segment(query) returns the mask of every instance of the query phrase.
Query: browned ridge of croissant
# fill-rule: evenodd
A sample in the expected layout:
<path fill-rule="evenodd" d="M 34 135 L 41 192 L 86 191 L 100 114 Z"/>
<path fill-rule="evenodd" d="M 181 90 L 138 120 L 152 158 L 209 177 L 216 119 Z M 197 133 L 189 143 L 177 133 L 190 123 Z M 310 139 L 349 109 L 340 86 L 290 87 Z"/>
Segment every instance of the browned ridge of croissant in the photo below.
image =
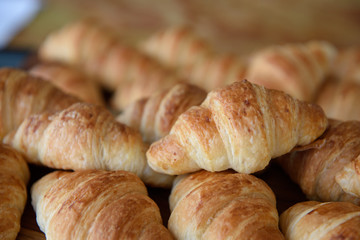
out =
<path fill-rule="evenodd" d="M 32 204 L 35 210 L 39 227 L 46 235 L 47 239 L 87 239 L 91 240 L 114 239 L 173 239 L 168 230 L 162 224 L 162 220 L 158 206 L 148 197 L 146 188 L 139 178 L 130 172 L 120 171 L 102 171 L 88 170 L 86 171 L 68 172 L 58 171 L 48 174 L 35 183 L 31 190 L 32 200 Z"/>
<path fill-rule="evenodd" d="M 26 185 L 29 180 L 30 174 L 26 161 L 23 158 L 18 152 L 6 145 L 0 144 L 0 239 L 5 240 L 15 240 L 17 235 L 20 230 L 20 223 L 22 214 L 25 207 L 27 196 L 27 192 Z"/>
<path fill-rule="evenodd" d="M 222 172 L 212 173 L 204 171 L 202 171 L 188 175 L 183 175 L 176 178 L 169 200 L 170 202 L 171 213 L 168 224 L 169 229 L 177 239 L 259 239 L 284 239 L 278 227 L 278 216 L 275 197 L 271 189 L 261 180 L 251 175 L 228 172 Z"/>
<path fill-rule="evenodd" d="M 294 44 L 275 46 L 263 49 L 253 55 L 250 62 L 247 74 L 247 78 L 251 81 L 269 88 L 282 90 L 287 93 L 301 100 L 313 101 L 316 93 L 327 75 L 330 74 L 330 70 L 337 55 L 337 49 L 329 43 L 324 41 L 312 41 L 304 44 Z"/>
<path fill-rule="evenodd" d="M 183 26 L 181 27 L 169 28 L 153 35 L 150 38 L 143 42 L 140 48 L 148 54 L 160 60 L 163 64 L 175 69 L 183 77 L 193 84 L 201 87 L 208 91 L 210 91 L 217 87 L 223 86 L 231 83 L 237 80 L 242 80 L 245 76 L 247 66 L 247 62 L 241 57 L 228 54 L 217 54 L 208 43 L 189 28 Z"/>
<path fill-rule="evenodd" d="M 17 130 L 9 134 L 4 138 L 4 142 L 8 143 L 24 154 L 29 162 L 39 164 L 58 169 L 70 169 L 74 170 L 91 169 L 114 170 L 125 170 L 135 173 L 147 183 L 156 186 L 170 186 L 172 177 L 154 172 L 148 167 L 145 155 L 147 147 L 143 142 L 140 133 L 116 121 L 113 115 L 106 109 L 100 106 L 83 103 L 77 103 L 59 112 L 33 115 L 24 120 Z"/>
<path fill-rule="evenodd" d="M 210 171 L 220 171 L 231 168 L 239 172 L 248 173 L 259 171 L 266 167 L 271 159 L 287 153 L 297 145 L 305 145 L 313 141 L 323 133 L 327 126 L 327 119 L 321 108 L 314 104 L 302 102 L 280 91 L 270 90 L 244 80 L 236 82 L 223 88 L 218 89 L 208 93 L 206 100 L 199 106 L 192 107 L 179 116 L 172 128 L 169 135 L 152 144 L 147 152 L 148 161 L 150 166 L 157 171 L 169 174 L 182 174 L 203 169 Z"/>
<path fill-rule="evenodd" d="M 95 81 L 91 79 L 84 74 L 78 70 L 74 68 L 67 65 L 62 64 L 53 62 L 48 62 L 44 63 L 40 63 L 32 67 L 29 71 L 29 73 L 35 76 L 39 77 L 52 83 L 60 89 L 67 93 L 77 97 L 83 101 L 95 104 L 104 105 L 104 101 L 101 95 L 100 89 L 97 85 Z"/>
<path fill-rule="evenodd" d="M 200 105 L 206 96 L 206 92 L 196 86 L 184 83 L 179 83 L 170 88 L 153 95 L 153 96 L 139 100 L 128 106 L 117 118 L 117 120 L 129 126 L 140 130 L 141 133 L 145 142 L 153 142 L 168 134 L 172 126 L 180 114 L 184 112 L 192 106 Z"/>
<path fill-rule="evenodd" d="M 298 183 L 301 188 L 310 200 L 331 201 L 347 201 L 359 205 L 360 201 L 360 121 L 354 121 L 342 122 L 336 121 L 331 121 L 329 128 L 318 140 L 302 149 L 290 153 L 279 158 L 278 161 L 294 182 Z"/>
<path fill-rule="evenodd" d="M 351 203 L 343 202 L 323 202 L 323 203 L 312 201 L 300 202 L 291 207 L 281 214 L 280 219 L 280 227 L 287 240 L 297 240 L 316 239 L 323 240 L 346 239 L 360 239 L 360 207 Z"/>
<path fill-rule="evenodd" d="M 32 76 L 22 70 L 9 68 L 0 68 L 0 109 L 1 113 L 0 118 L 0 140 L 8 133 L 16 129 L 25 118 L 33 114 L 40 113 L 46 111 L 58 111 L 68 107 L 79 101 L 78 99 L 66 94 L 57 88 L 52 84 L 48 82 Z"/>

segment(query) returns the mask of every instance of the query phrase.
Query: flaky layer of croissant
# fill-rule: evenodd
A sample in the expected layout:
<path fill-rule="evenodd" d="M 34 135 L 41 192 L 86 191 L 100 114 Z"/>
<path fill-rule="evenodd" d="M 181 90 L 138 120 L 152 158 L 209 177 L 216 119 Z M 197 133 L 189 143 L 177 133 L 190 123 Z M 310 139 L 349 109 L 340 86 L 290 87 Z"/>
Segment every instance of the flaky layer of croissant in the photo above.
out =
<path fill-rule="evenodd" d="M 174 73 L 160 64 L 156 60 L 125 44 L 112 34 L 111 30 L 97 22 L 89 20 L 84 20 L 70 24 L 48 36 L 42 45 L 39 52 L 40 57 L 45 60 L 65 62 L 65 63 L 78 66 L 86 73 L 95 77 L 106 87 L 112 90 L 118 89 L 115 98 L 114 96 L 113 105 L 120 110 L 131 102 L 143 97 L 150 96 L 153 92 L 167 87 L 178 80 Z"/>
<path fill-rule="evenodd" d="M 115 239 L 172 239 L 171 235 L 167 229 L 163 227 L 159 209 L 155 203 L 148 197 L 146 188 L 139 178 L 131 173 L 123 171 L 89 171 L 66 172 L 60 171 L 53 172 L 47 175 L 34 184 L 31 190 L 32 200 L 32 204 L 35 210 L 39 227 L 46 235 L 47 239 Z"/>
<path fill-rule="evenodd" d="M 276 208 L 275 196 L 270 188 L 261 180 L 253 176 L 245 174 L 226 172 L 211 173 L 205 171 L 201 171 L 193 174 L 179 176 L 176 180 L 169 199 L 170 203 L 171 213 L 168 224 L 169 229 L 177 239 L 284 239 L 278 228 L 278 214 Z"/>
<path fill-rule="evenodd" d="M 247 78 L 251 81 L 269 88 L 282 90 L 301 100 L 312 101 L 318 89 L 321 85 L 325 77 L 329 73 L 338 51 L 330 43 L 317 41 L 313 41 L 303 44 L 298 44 L 277 46 L 271 47 L 261 50 L 253 56 L 248 68 Z"/>
<path fill-rule="evenodd" d="M 41 78 L 49 81 L 63 91 L 67 93 L 77 97 L 83 101 L 95 104 L 104 105 L 104 101 L 101 95 L 100 89 L 95 82 L 95 81 L 90 79 L 82 73 L 75 69 L 69 66 L 63 64 L 55 63 L 41 63 L 36 65 L 29 70 L 30 74 Z"/>
<path fill-rule="evenodd" d="M 167 29 L 152 36 L 142 44 L 141 49 L 152 56 L 160 60 L 163 64 L 176 69 L 179 74 L 193 84 L 201 87 L 208 91 L 210 91 L 217 87 L 223 86 L 231 83 L 237 80 L 242 80 L 245 76 L 247 66 L 247 62 L 243 59 L 234 55 L 223 55 L 217 54 L 205 40 L 195 34 L 190 28 L 184 27 L 176 27 Z"/>
<path fill-rule="evenodd" d="M 153 142 L 168 134 L 172 126 L 180 114 L 184 112 L 192 106 L 200 105 L 206 96 L 206 92 L 196 86 L 184 83 L 179 83 L 179 84 L 158 93 L 148 98 L 139 100 L 128 106 L 117 118 L 117 120 L 127 125 L 136 129 L 139 129 L 145 142 Z"/>
<path fill-rule="evenodd" d="M 146 146 L 142 141 L 140 134 L 136 131 L 116 121 L 112 114 L 103 107 L 84 103 L 77 103 L 62 111 L 53 114 L 45 113 L 31 116 L 24 121 L 17 130 L 7 135 L 4 139 L 5 142 L 10 144 L 25 155 L 31 163 L 40 164 L 50 167 L 60 169 L 71 169 L 75 170 L 88 169 L 123 170 L 133 172 L 143 179 L 146 183 L 158 186 L 169 186 L 171 183 L 171 177 L 154 172 L 148 167 L 145 156 Z"/>
<path fill-rule="evenodd" d="M 360 121 L 360 109 L 358 105 L 360 102 L 360 82 L 358 83 L 353 82 L 349 81 L 330 81 L 330 80 L 325 83 L 320 91 L 316 102 L 321 106 L 328 117 L 331 118 L 344 121 L 352 120 L 356 120 Z"/>
<path fill-rule="evenodd" d="M 322 137 L 308 146 L 303 150 L 295 151 L 279 158 L 278 161 L 291 178 L 298 184 L 310 200 L 333 201 L 348 201 L 356 204 L 360 204 L 360 193 L 358 188 L 360 184 L 359 158 L 360 154 L 360 122 L 356 121 L 343 122 L 331 121 L 329 128 Z"/>
<path fill-rule="evenodd" d="M 350 203 L 342 202 L 326 202 L 322 203 L 313 201 L 299 203 L 291 207 L 281 214 L 280 219 L 280 227 L 287 240 L 302 240 L 313 239 L 322 240 L 345 239 L 360 239 L 360 207 Z"/>
<path fill-rule="evenodd" d="M 319 106 L 299 101 L 282 92 L 274 90 L 269 90 L 244 80 L 240 82 L 236 82 L 224 88 L 215 90 L 209 93 L 205 101 L 198 107 L 193 107 L 181 114 L 168 135 L 151 145 L 147 155 L 150 166 L 157 171 L 172 174 L 181 174 L 204 169 L 210 171 L 219 171 L 231 168 L 239 172 L 250 173 L 261 170 L 267 166 L 270 159 L 288 153 L 295 145 L 304 145 L 310 143 L 323 133 L 327 126 L 327 119 Z"/>
<path fill-rule="evenodd" d="M 79 101 L 78 99 L 64 93 L 49 82 L 31 76 L 22 70 L 7 68 L 2 68 L 0 71 L 0 109 L 1 113 L 0 118 L 0 139 L 2 139 L 5 135 L 19 126 L 24 119 L 32 114 L 40 113 L 46 111 L 58 111 L 66 108 Z"/>
<path fill-rule="evenodd" d="M 26 162 L 18 152 L 6 145 L 0 144 L 0 239 L 5 240 L 15 240 L 17 235 L 20 230 L 20 222 L 23 211 L 25 207 L 27 196 L 27 192 L 26 185 L 30 176 L 29 170 Z"/>

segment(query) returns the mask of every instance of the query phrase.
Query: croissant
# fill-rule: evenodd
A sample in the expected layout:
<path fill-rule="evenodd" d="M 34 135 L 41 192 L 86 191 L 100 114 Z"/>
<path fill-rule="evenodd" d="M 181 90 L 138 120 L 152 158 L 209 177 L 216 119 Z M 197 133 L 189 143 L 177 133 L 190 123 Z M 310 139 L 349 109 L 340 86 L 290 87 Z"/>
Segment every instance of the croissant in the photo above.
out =
<path fill-rule="evenodd" d="M 0 68 L 0 109 L 1 113 L 0 122 L 0 139 L 3 139 L 4 136 L 11 131 L 16 129 L 26 117 L 30 116 L 31 114 L 40 113 L 44 111 L 57 111 L 66 108 L 80 100 L 64 93 L 48 82 L 31 76 L 24 71 L 10 68 Z"/>
<path fill-rule="evenodd" d="M 360 81 L 359 83 L 348 81 L 327 81 L 319 92 L 318 99 L 317 97 L 316 103 L 320 105 L 323 109 L 327 116 L 330 118 L 336 119 L 344 121 L 351 120 L 356 120 L 360 121 L 360 110 L 357 105 L 360 101 Z"/>
<path fill-rule="evenodd" d="M 29 73 L 33 75 L 49 81 L 62 90 L 67 93 L 71 95 L 75 96 L 84 101 L 95 104 L 104 105 L 104 101 L 101 95 L 100 89 L 95 82 L 96 81 L 92 81 L 79 71 L 75 69 L 65 65 L 57 63 L 41 63 L 36 65 L 29 70 Z"/>
<path fill-rule="evenodd" d="M 144 142 L 153 142 L 168 134 L 172 126 L 180 114 L 182 113 L 192 106 L 200 105 L 206 96 L 206 92 L 196 86 L 184 83 L 180 83 L 168 89 L 158 93 L 149 98 L 141 99 L 130 105 L 117 117 L 117 120 L 127 125 L 136 129 L 139 129 L 142 134 Z"/>
<path fill-rule="evenodd" d="M 345 81 L 349 81 L 356 82 L 360 85 L 360 66 L 359 68 L 360 60 L 360 47 L 350 47 L 348 48 L 342 49 L 340 50 L 338 55 L 333 66 L 333 72 L 336 77 L 340 79 L 344 79 Z"/>
<path fill-rule="evenodd" d="M 192 65 L 214 53 L 211 47 L 206 41 L 196 34 L 192 30 L 189 26 L 178 26 L 176 27 L 172 27 L 156 33 L 151 36 L 140 44 L 140 49 L 149 55 L 157 59 L 165 65 L 167 65 L 173 68 L 182 68 Z"/>
<path fill-rule="evenodd" d="M 5 240 L 15 240 L 17 235 L 20 230 L 20 224 L 21 216 L 25 207 L 27 196 L 27 192 L 26 185 L 29 179 L 30 175 L 28 167 L 25 161 L 21 155 L 13 149 L 8 146 L 0 144 L 0 149 L 0 239 Z"/>
<path fill-rule="evenodd" d="M 351 203 L 343 202 L 327 202 L 323 203 L 312 201 L 300 202 L 291 207 L 281 214 L 280 219 L 280 227 L 287 240 L 319 239 L 323 240 L 344 239 L 360 239 L 360 207 Z"/>
<path fill-rule="evenodd" d="M 200 106 L 194 106 L 179 116 L 168 135 L 151 145 L 147 153 L 149 165 L 156 171 L 171 174 L 182 174 L 203 169 L 210 171 L 220 171 L 231 168 L 239 172 L 250 173 L 264 169 L 268 164 L 270 159 L 287 153 L 296 145 L 304 145 L 313 141 L 324 132 L 327 126 L 327 119 L 321 108 L 317 105 L 299 101 L 280 91 L 270 90 L 244 80 L 235 82 L 229 86 L 209 92 L 206 99 Z"/>
<path fill-rule="evenodd" d="M 140 47 L 146 53 L 156 58 L 163 63 L 163 64 L 178 70 L 179 74 L 190 82 L 209 91 L 217 87 L 223 86 L 238 80 L 242 80 L 244 77 L 246 72 L 247 62 L 242 58 L 232 55 L 223 55 L 217 54 L 205 40 L 195 34 L 190 28 L 182 26 L 168 29 L 155 34 L 145 41 L 144 41 Z"/>
<path fill-rule="evenodd" d="M 261 180 L 251 175 L 238 173 L 224 172 L 212 173 L 203 171 L 187 175 L 183 175 L 176 178 L 169 200 L 171 213 L 168 224 L 168 228 L 177 239 L 280 239 L 284 239 L 278 227 L 278 216 L 275 197 L 271 189 Z"/>
<path fill-rule="evenodd" d="M 164 83 L 172 78 L 173 73 L 169 70 L 165 68 L 158 62 L 134 48 L 127 46 L 118 39 L 109 29 L 97 22 L 90 20 L 83 20 L 68 25 L 57 31 L 49 35 L 41 46 L 39 52 L 40 59 L 51 61 L 58 61 L 78 66 L 86 73 L 95 77 L 100 81 L 102 85 L 112 90 L 118 88 L 121 83 L 131 81 L 149 82 L 147 86 L 151 86 L 151 81 L 160 81 Z"/>
<path fill-rule="evenodd" d="M 279 158 L 278 162 L 288 174 L 294 182 L 298 183 L 302 190 L 310 200 L 331 201 L 347 201 L 359 205 L 360 201 L 359 187 L 360 181 L 359 161 L 360 153 L 360 122 L 356 121 L 341 122 L 332 120 L 328 129 L 318 140 L 303 149 L 290 153 Z"/>
<path fill-rule="evenodd" d="M 38 225 L 45 234 L 47 239 L 142 239 L 173 239 L 168 230 L 163 226 L 158 206 L 148 197 L 146 188 L 139 178 L 131 173 L 123 171 L 103 171 L 88 170 L 69 173 L 71 172 L 58 171 L 50 173 L 39 180 L 31 188 L 32 204 L 36 213 Z"/>
<path fill-rule="evenodd" d="M 4 138 L 4 142 L 8 143 L 25 155 L 30 163 L 39 164 L 58 169 L 70 169 L 74 170 L 89 169 L 120 170 L 130 171 L 138 175 L 147 183 L 151 185 L 167 187 L 171 184 L 172 177 L 156 173 L 149 168 L 146 161 L 145 152 L 147 147 L 142 141 L 140 134 L 136 131 L 116 121 L 112 114 L 103 107 L 84 103 L 77 103 L 62 111 L 53 114 L 47 113 L 33 115 L 24 120 L 17 130 L 9 134 Z"/>
<path fill-rule="evenodd" d="M 314 41 L 303 44 L 298 44 L 275 46 L 263 49 L 253 55 L 248 67 L 247 78 L 251 81 L 269 88 L 282 90 L 287 93 L 301 100 L 312 101 L 318 89 L 321 85 L 326 76 L 330 73 L 330 69 L 336 57 L 337 51 L 330 43 L 322 41 Z"/>
<path fill-rule="evenodd" d="M 160 67 L 156 71 L 155 67 L 150 75 L 146 72 L 148 71 L 138 72 L 139 76 L 132 78 L 136 81 L 126 81 L 120 84 L 113 95 L 111 99 L 111 106 L 115 109 L 121 111 L 129 105 L 138 100 L 149 97 L 156 93 L 160 91 L 165 90 L 177 84 L 187 82 L 183 79 L 181 79 L 175 75 L 170 75 L 164 76 L 163 71 Z"/>

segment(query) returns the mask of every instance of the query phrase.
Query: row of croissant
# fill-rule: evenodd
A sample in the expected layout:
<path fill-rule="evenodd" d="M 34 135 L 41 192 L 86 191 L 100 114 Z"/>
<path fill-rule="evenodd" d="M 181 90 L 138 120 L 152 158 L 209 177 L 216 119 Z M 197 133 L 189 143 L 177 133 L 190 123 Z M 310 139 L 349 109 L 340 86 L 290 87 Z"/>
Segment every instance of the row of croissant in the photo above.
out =
<path fill-rule="evenodd" d="M 247 239 L 284 238 L 278 228 L 278 216 L 273 192 L 264 182 L 248 174 L 264 169 L 272 158 L 280 157 L 278 161 L 310 199 L 323 201 L 327 203 L 308 202 L 297 205 L 285 212 L 279 220 L 286 239 L 315 239 L 341 237 L 359 237 L 360 210 L 359 205 L 360 123 L 356 121 L 329 121 L 320 106 L 300 101 L 282 92 L 268 89 L 247 81 L 236 81 L 244 77 L 244 68 L 249 73 L 253 67 L 244 67 L 235 56 L 218 57 L 202 42 L 187 36 L 187 30 L 175 30 L 157 35 L 146 45 L 150 54 L 158 54 L 159 61 L 121 43 L 104 28 L 90 21 L 83 21 L 68 26 L 49 36 L 40 50 L 41 58 L 65 63 L 78 68 L 105 86 L 116 91 L 113 104 L 120 95 L 125 102 L 112 105 L 120 109 L 127 106 L 117 119 L 132 127 L 122 124 L 106 109 L 93 81 L 80 83 L 79 77 L 74 81 L 55 82 L 60 87 L 84 95 L 95 104 L 85 103 L 63 92 L 48 82 L 16 69 L 0 69 L 1 110 L 0 135 L 3 141 L 22 153 L 27 162 L 57 169 L 73 169 L 73 173 L 57 171 L 42 178 L 32 188 L 32 201 L 40 228 L 49 239 L 98 239 L 141 238 L 216 239 L 229 237 Z M 287 86 L 290 94 L 302 99 L 314 98 L 315 91 L 329 72 L 337 51 L 329 43 L 315 42 L 304 45 L 279 47 L 267 51 L 267 57 L 256 61 L 262 70 L 261 77 L 246 75 L 250 79 L 275 79 L 280 86 Z M 12 193 L 19 203 L 15 203 L 6 193 L 0 209 L 11 206 L 7 214 L 17 214 L 18 221 L 26 199 L 25 183 L 29 172 L 23 164 L 18 167 L 1 168 L 13 175 L 20 173 L 20 177 L 0 177 L 9 189 L 21 189 Z M 151 186 L 171 187 L 174 175 L 189 173 L 176 178 L 170 198 L 171 214 L 168 225 L 170 232 L 162 225 L 158 207 L 147 195 L 145 185 L 134 174 Z M 51 63 L 34 67 L 30 73 L 55 81 L 59 81 L 64 69 L 73 77 L 72 72 L 67 66 Z M 338 63 L 341 74 L 355 83 L 357 67 Z M 4 145 L 0 163 L 6 163 L 6 159 L 20 159 L 21 155 Z M 181 77 L 211 90 L 215 86 L 227 85 L 207 93 L 199 88 L 184 82 Z M 343 54 L 341 62 L 357 60 L 353 55 Z M 20 224 L 14 224 L 12 234 L 16 236 Z M 275 83 L 261 83 L 275 89 Z M 231 168 L 238 172 L 219 172 Z M 350 81 L 335 80 L 336 84 Z M 150 95 L 127 105 L 135 99 Z M 335 204 L 328 201 L 347 201 Z M 354 104 L 339 109 L 350 109 Z M 169 68 L 161 67 L 168 62 Z"/>

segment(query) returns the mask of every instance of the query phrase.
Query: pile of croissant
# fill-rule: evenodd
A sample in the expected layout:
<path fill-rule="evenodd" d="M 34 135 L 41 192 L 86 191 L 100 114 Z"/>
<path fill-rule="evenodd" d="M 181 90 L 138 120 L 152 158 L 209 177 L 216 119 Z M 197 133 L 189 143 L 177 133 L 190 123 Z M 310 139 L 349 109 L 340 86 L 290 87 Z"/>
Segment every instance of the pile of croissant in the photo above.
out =
<path fill-rule="evenodd" d="M 26 70 L 7 68 L 0 69 L 0 216 L 0 239 L 15 239 L 21 227 L 19 222 L 27 200 L 27 186 L 30 176 L 28 164 L 44 166 L 55 170 L 28 186 L 38 225 L 48 239 L 305 239 L 360 239 L 360 111 L 356 103 L 360 103 L 360 48 L 340 49 L 325 41 L 315 41 L 267 47 L 245 56 L 218 53 L 203 39 L 187 27 L 177 27 L 163 30 L 134 46 L 127 45 L 106 26 L 89 19 L 72 23 L 50 34 L 38 50 L 39 63 Z M 280 165 L 311 201 L 297 203 L 279 216 L 273 191 L 258 175 L 265 171 L 270 162 Z M 169 204 L 171 213 L 169 219 L 162 219 L 158 205 L 148 196 L 146 186 L 170 188 Z M 111 96 L 102 95 L 105 89 Z"/>

